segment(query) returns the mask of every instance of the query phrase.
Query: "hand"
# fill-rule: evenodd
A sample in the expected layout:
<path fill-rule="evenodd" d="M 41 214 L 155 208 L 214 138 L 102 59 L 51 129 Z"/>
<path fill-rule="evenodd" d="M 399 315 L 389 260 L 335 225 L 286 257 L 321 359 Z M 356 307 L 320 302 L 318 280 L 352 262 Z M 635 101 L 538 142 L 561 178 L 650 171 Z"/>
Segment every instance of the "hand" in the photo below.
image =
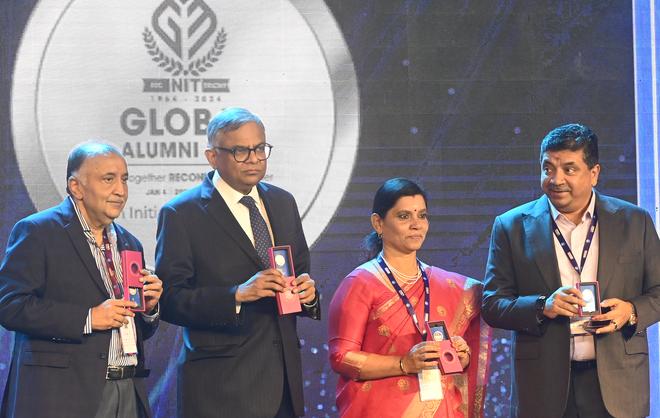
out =
<path fill-rule="evenodd" d="M 403 357 L 403 368 L 407 374 L 417 373 L 423 369 L 433 368 L 438 366 L 438 361 L 440 354 L 439 344 L 436 342 L 421 342 L 411 348 L 409 352 Z"/>
<path fill-rule="evenodd" d="M 611 324 L 597 329 L 595 334 L 603 334 L 617 331 L 627 324 L 633 312 L 633 307 L 632 303 L 615 298 L 612 298 L 601 301 L 601 307 L 611 307 L 611 310 L 605 314 L 595 315 L 592 319 L 597 321 L 602 320 L 611 320 Z"/>
<path fill-rule="evenodd" d="M 127 317 L 134 317 L 135 315 L 129 308 L 133 308 L 137 307 L 137 304 L 133 302 L 120 299 L 108 299 L 99 305 L 91 309 L 92 331 L 101 331 L 115 328 L 119 328 L 123 325 L 128 323 Z"/>
<path fill-rule="evenodd" d="M 451 336 L 451 343 L 452 347 L 456 350 L 462 367 L 464 369 L 469 365 L 471 352 L 470 348 L 465 340 L 460 336 Z"/>
<path fill-rule="evenodd" d="M 239 286 L 235 294 L 235 300 L 239 303 L 255 301 L 264 297 L 274 297 L 277 292 L 283 292 L 286 287 L 286 282 L 281 272 L 275 269 L 267 269 L 257 273 L 244 283 Z"/>
<path fill-rule="evenodd" d="M 301 303 L 309 304 L 313 302 L 316 296 L 315 282 L 306 272 L 296 278 L 295 283 L 294 293 L 297 292 Z"/>
<path fill-rule="evenodd" d="M 578 312 L 576 305 L 585 306 L 586 304 L 583 300 L 581 291 L 571 286 L 564 286 L 557 289 L 551 296 L 546 299 L 543 314 L 548 318 L 553 319 L 560 315 L 563 316 L 571 317 L 575 316 Z"/>
<path fill-rule="evenodd" d="M 154 273 L 144 268 L 140 273 L 144 276 L 140 278 L 140 282 L 145 283 L 143 289 L 145 300 L 145 313 L 149 314 L 154 310 L 162 294 L 163 290 L 162 282 Z"/>

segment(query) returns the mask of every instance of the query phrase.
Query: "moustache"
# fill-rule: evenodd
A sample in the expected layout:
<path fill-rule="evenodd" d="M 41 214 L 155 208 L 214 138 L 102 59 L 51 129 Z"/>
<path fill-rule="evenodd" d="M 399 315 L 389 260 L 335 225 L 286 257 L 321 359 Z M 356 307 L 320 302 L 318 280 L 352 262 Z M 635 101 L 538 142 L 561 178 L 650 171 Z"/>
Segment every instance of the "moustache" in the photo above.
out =
<path fill-rule="evenodd" d="M 571 190 L 567 188 L 556 188 L 552 187 L 548 189 L 552 192 L 570 192 Z"/>

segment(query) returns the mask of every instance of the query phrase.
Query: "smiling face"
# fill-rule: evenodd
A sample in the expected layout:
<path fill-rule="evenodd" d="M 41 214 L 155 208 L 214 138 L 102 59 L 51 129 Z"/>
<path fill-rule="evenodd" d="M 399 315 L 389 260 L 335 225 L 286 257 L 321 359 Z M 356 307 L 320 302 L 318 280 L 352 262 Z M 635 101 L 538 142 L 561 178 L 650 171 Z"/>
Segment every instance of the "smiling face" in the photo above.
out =
<path fill-rule="evenodd" d="M 596 164 L 590 169 L 584 160 L 584 153 L 581 149 L 576 151 L 566 150 L 560 151 L 547 151 L 543 153 L 541 160 L 541 187 L 557 210 L 565 215 L 572 221 L 577 224 L 590 203 L 592 189 L 597 183 L 601 165 Z"/>
<path fill-rule="evenodd" d="M 126 161 L 119 155 L 111 153 L 103 155 L 97 155 L 86 159 L 68 181 L 69 190 L 83 216 L 90 227 L 95 230 L 103 229 L 119 216 L 126 203 L 128 195 L 127 179 L 128 175 Z"/>
<path fill-rule="evenodd" d="M 265 175 L 267 167 L 267 161 L 258 159 L 255 152 L 250 152 L 248 160 L 244 162 L 237 162 L 231 152 L 214 148 L 206 149 L 206 156 L 210 166 L 217 170 L 222 179 L 234 189 L 244 194 L 248 194 L 254 186 L 262 180 Z M 265 133 L 263 128 L 255 122 L 248 122 L 234 130 L 226 132 L 218 131 L 211 146 L 229 149 L 236 147 L 253 148 L 260 144 L 265 143 Z"/>
<path fill-rule="evenodd" d="M 385 251 L 401 254 L 409 254 L 415 252 L 420 249 L 425 239 L 429 226 L 426 204 L 423 195 L 401 196 L 392 208 L 387 211 L 383 219 L 377 214 L 372 214 L 372 225 L 377 233 L 382 235 L 383 247 Z"/>

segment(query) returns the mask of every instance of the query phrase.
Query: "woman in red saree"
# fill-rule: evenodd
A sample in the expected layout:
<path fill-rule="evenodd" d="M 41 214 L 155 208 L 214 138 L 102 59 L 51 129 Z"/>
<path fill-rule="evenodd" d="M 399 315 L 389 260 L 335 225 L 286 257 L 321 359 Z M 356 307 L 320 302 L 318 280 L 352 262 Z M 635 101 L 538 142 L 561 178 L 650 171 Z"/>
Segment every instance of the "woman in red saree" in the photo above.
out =
<path fill-rule="evenodd" d="M 358 267 L 343 280 L 330 303 L 329 326 L 330 361 L 332 369 L 339 374 L 336 401 L 341 416 L 358 418 L 373 417 L 440 417 L 461 418 L 482 417 L 490 347 L 490 331 L 480 320 L 481 283 L 464 276 L 418 262 L 416 255 L 424 240 L 429 226 L 426 209 L 426 194 L 419 186 L 406 178 L 389 179 L 376 193 L 371 221 L 374 231 L 365 241 L 371 260 Z M 417 373 L 424 369 L 438 366 L 439 349 L 437 344 L 417 345 L 425 339 L 425 321 L 445 321 L 464 373 L 441 376 L 441 399 L 421 401 Z M 429 300 L 429 308 L 425 310 L 425 300 Z M 428 282 L 428 298 L 424 286 Z"/>

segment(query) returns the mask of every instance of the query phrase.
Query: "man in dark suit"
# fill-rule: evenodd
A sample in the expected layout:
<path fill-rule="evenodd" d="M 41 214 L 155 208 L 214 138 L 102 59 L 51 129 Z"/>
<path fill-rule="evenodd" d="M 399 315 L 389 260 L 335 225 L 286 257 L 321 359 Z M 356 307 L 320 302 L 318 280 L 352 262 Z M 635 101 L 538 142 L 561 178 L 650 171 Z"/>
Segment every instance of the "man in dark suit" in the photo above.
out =
<path fill-rule="evenodd" d="M 597 136 L 587 127 L 576 123 L 554 128 L 541 143 L 541 183 L 545 196 L 497 216 L 493 227 L 483 300 L 482 315 L 489 325 L 515 331 L 515 374 L 518 403 L 517 415 L 521 417 L 640 417 L 649 415 L 649 358 L 646 329 L 660 319 L 660 243 L 651 218 L 645 211 L 627 202 L 600 194 L 591 189 L 597 184 L 599 173 Z M 591 329 L 588 319 L 578 315 L 578 308 L 587 305 L 579 288 L 579 282 L 598 282 L 604 313 L 593 317 L 593 321 L 604 321 L 604 326 Z"/>
<path fill-rule="evenodd" d="M 291 417 L 304 415 L 300 346 L 296 329 L 296 314 L 279 316 L 274 295 L 285 290 L 286 284 L 281 272 L 269 268 L 267 249 L 272 245 L 291 245 L 297 278 L 295 290 L 303 307 L 302 314 L 319 320 L 319 302 L 313 279 L 309 277 L 310 258 L 295 200 L 290 193 L 261 181 L 265 174 L 271 146 L 265 142 L 265 127 L 257 116 L 242 108 L 229 108 L 215 116 L 207 128 L 208 146 L 206 157 L 213 170 L 200 185 L 183 193 L 164 206 L 159 214 L 156 268 L 164 283 L 162 314 L 164 320 L 184 327 L 184 347 L 180 358 L 178 386 L 180 416 L 193 418 L 216 417 Z"/>
<path fill-rule="evenodd" d="M 161 281 L 146 270 L 142 270 L 147 315 L 136 314 L 129 309 L 137 304 L 121 299 L 122 276 L 120 254 L 122 250 L 143 251 L 140 242 L 123 228 L 113 222 L 120 214 L 127 200 L 127 169 L 125 159 L 115 147 L 103 143 L 88 142 L 78 146 L 70 153 L 67 168 L 67 190 L 69 195 L 60 205 L 29 216 L 16 224 L 10 236 L 5 258 L 0 268 L 0 325 L 16 332 L 12 360 L 2 405 L 2 417 L 29 417 L 106 418 L 145 417 L 150 416 L 146 392 L 141 378 L 149 372 L 144 368 L 142 341 L 154 333 L 158 323 L 156 308 L 162 289 Z"/>

